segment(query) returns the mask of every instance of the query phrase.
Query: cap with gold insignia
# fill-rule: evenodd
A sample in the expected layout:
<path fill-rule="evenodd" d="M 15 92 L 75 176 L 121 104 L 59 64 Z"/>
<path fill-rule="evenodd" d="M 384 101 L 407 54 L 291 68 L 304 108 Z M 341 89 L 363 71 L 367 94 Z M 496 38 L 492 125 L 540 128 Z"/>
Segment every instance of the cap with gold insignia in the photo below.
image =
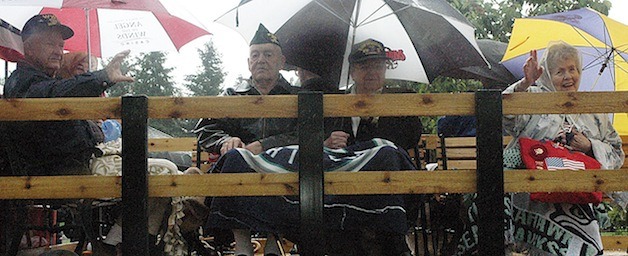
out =
<path fill-rule="evenodd" d="M 263 44 L 272 43 L 277 45 L 281 47 L 281 46 L 278 39 L 276 35 L 268 31 L 268 30 L 261 22 L 256 33 L 252 39 L 250 43 L 250 45 L 259 44 Z"/>
<path fill-rule="evenodd" d="M 74 34 L 74 32 L 71 28 L 60 23 L 56 16 L 52 14 L 39 14 L 41 15 L 36 15 L 29 19 L 24 26 L 21 33 L 23 41 L 24 40 L 36 32 L 41 31 L 47 29 L 56 29 L 61 32 L 61 34 L 64 40 L 71 38 Z"/>
<path fill-rule="evenodd" d="M 372 39 L 368 39 L 353 45 L 351 52 L 348 59 L 349 63 L 355 63 L 364 61 L 370 59 L 382 59 L 391 60 L 386 54 L 386 47 L 380 42 L 376 40 Z"/>

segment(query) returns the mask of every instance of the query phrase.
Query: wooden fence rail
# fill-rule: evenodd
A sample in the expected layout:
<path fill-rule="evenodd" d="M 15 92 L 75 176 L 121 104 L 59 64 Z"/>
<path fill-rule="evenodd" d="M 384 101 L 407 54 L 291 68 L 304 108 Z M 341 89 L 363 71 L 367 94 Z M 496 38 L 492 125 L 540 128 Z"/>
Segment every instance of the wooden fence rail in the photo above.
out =
<path fill-rule="evenodd" d="M 490 149 L 491 160 L 485 154 L 478 154 L 477 163 L 485 163 L 501 156 L 501 132 L 492 131 L 493 124 L 487 124 L 491 115 L 515 114 L 562 113 L 625 113 L 628 108 L 628 92 L 568 93 L 516 93 L 502 97 L 499 93 L 482 91 L 475 93 L 445 94 L 415 94 L 362 96 L 358 95 L 325 95 L 319 111 L 325 116 L 402 116 L 475 115 L 479 117 L 478 137 L 479 150 Z M 297 194 L 304 189 L 296 174 L 218 174 L 199 177 L 173 176 L 148 177 L 146 182 L 136 186 L 124 187 L 124 179 L 138 180 L 138 176 L 145 175 L 138 166 L 126 166 L 122 178 L 118 177 L 4 177 L 0 178 L 0 199 L 29 198 L 77 198 L 122 197 L 124 201 L 130 198 L 142 203 L 149 196 L 201 195 L 210 196 L 268 195 Z M 628 191 L 628 170 L 603 170 L 592 172 L 577 172 L 501 171 L 501 167 L 489 168 L 479 166 L 477 171 L 472 170 L 433 172 L 398 172 L 326 173 L 319 193 L 334 194 L 456 193 L 482 191 L 478 178 L 483 179 L 486 171 L 503 173 L 503 178 L 491 186 L 503 187 L 504 192 L 561 191 Z M 208 117 L 219 118 L 276 117 L 297 118 L 299 108 L 311 107 L 302 103 L 297 96 L 244 96 L 240 97 L 199 97 L 191 98 L 148 97 L 145 109 L 148 118 L 193 118 Z M 118 98 L 74 98 L 70 99 L 16 99 L 0 101 L 0 105 L 5 111 L 0 112 L 0 121 L 93 119 L 98 118 L 122 118 L 124 142 L 133 137 L 132 132 L 146 127 L 146 120 L 134 117 L 131 111 L 124 116 L 124 108 L 129 104 Z M 140 133 L 135 144 L 137 153 L 129 154 L 130 150 L 124 151 L 122 163 L 146 163 L 145 153 L 150 147 L 145 136 Z M 133 235 L 123 231 L 124 238 L 147 236 L 145 223 L 126 222 L 123 227 L 139 234 Z M 147 244 L 140 238 L 139 243 L 122 248 L 126 255 L 147 255 Z M 306 240 L 315 241 L 302 247 L 302 255 L 317 255 L 320 251 L 315 248 L 322 239 L 315 235 Z M 481 231 L 502 226 L 501 219 L 491 219 L 479 226 Z M 498 246 L 479 252 L 484 255 L 497 255 L 503 253 Z M 138 207 L 133 213 L 146 216 L 146 208 Z M 485 146 L 480 140 L 487 141 L 492 139 L 500 142 Z M 310 209 L 313 215 L 320 214 L 322 209 Z M 492 111 L 487 118 L 482 118 L 483 111 Z M 315 220 L 308 225 L 322 224 L 322 219 Z M 480 241 L 487 237 L 484 232 L 480 232 Z M 490 240 L 489 243 L 500 244 L 499 240 Z M 485 106 L 502 106 L 489 109 Z M 306 170 L 315 173 L 323 170 Z M 309 201 L 309 205 L 321 205 Z"/>

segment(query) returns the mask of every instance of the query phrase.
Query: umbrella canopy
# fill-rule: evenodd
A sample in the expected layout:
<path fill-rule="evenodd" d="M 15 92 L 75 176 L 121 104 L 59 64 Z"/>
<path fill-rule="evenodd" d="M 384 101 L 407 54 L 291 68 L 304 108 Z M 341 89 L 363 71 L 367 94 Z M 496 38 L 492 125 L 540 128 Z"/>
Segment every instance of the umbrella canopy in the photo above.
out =
<path fill-rule="evenodd" d="M 513 76 L 511 72 L 500 63 L 507 48 L 507 43 L 486 39 L 479 39 L 477 42 L 481 51 L 490 65 L 490 66 L 483 65 L 479 66 L 464 67 L 456 70 L 449 71 L 443 74 L 443 76 L 464 79 L 475 79 L 481 81 L 485 88 L 499 88 L 503 90 L 509 85 L 519 80 Z"/>
<path fill-rule="evenodd" d="M 523 78 L 523 66 L 531 50 L 535 49 L 539 51 L 539 56 L 543 54 L 545 48 L 549 42 L 561 40 L 576 47 L 581 52 L 583 69 L 579 91 L 603 91 L 628 90 L 628 32 L 628 26 L 612 19 L 589 8 L 585 8 L 565 12 L 526 18 L 516 19 L 508 47 L 501 63 L 518 78 Z M 628 115 L 624 114 L 614 114 L 614 127 L 622 134 L 628 134 Z"/>
<path fill-rule="evenodd" d="M 14 26 L 21 28 L 29 18 L 36 14 L 54 14 L 60 22 L 72 28 L 76 34 L 66 42 L 65 49 L 72 51 L 84 51 L 100 57 L 108 57 L 127 49 L 137 52 L 164 51 L 173 51 L 178 50 L 187 43 L 201 36 L 210 34 L 206 30 L 176 16 L 171 15 L 166 8 L 159 0 L 140 0 L 126 1 L 104 0 L 47 0 L 43 1 L 21 0 L 15 0 L 1 3 L 5 5 L 0 10 L 0 17 Z"/>
<path fill-rule="evenodd" d="M 270 31 L 276 31 L 288 63 L 311 71 L 336 82 L 340 81 L 341 86 L 346 85 L 348 80 L 348 65 L 347 58 L 353 44 L 370 38 L 380 41 L 391 50 L 387 53 L 395 63 L 394 68 L 387 71 L 387 78 L 429 83 L 443 72 L 466 66 L 487 65 L 475 41 L 474 29 L 464 17 L 443 0 L 293 0 L 289 1 L 273 0 L 245 0 L 232 10 L 220 17 L 217 21 L 236 30 L 249 41 L 260 23 L 264 24 Z"/>
<path fill-rule="evenodd" d="M 7 61 L 16 62 L 24 57 L 23 54 L 23 50 L 20 33 L 20 30 L 16 28 L 4 21 L 5 20 L 0 19 L 0 58 Z"/>

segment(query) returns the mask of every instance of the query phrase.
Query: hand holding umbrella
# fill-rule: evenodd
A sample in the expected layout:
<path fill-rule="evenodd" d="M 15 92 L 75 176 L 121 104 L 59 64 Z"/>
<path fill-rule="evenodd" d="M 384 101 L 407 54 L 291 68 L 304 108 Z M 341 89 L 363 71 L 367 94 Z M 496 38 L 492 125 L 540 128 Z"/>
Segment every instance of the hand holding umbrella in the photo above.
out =
<path fill-rule="evenodd" d="M 133 82 L 135 78 L 128 76 L 124 75 L 121 70 L 121 64 L 124 59 L 129 55 L 130 51 L 131 50 L 126 50 L 124 51 L 119 53 L 115 55 L 111 61 L 105 68 L 106 74 L 107 72 L 108 77 L 111 82 Z"/>
<path fill-rule="evenodd" d="M 527 90 L 528 87 L 535 83 L 536 80 L 540 78 L 544 70 L 543 67 L 539 66 L 538 62 L 537 51 L 535 50 L 531 50 L 530 55 L 526 61 L 523 67 L 524 77 L 521 83 L 514 90 L 520 92 Z"/>

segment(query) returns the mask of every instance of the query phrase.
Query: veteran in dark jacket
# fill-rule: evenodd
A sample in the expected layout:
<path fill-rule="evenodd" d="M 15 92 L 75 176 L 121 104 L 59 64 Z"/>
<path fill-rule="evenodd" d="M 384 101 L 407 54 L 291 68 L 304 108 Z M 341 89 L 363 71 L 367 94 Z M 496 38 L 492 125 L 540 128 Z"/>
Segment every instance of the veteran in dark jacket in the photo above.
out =
<path fill-rule="evenodd" d="M 239 158 L 239 152 L 231 149 L 243 148 L 257 155 L 268 149 L 293 144 L 298 144 L 298 135 L 296 130 L 297 120 L 285 118 L 253 118 L 237 119 L 226 118 L 222 119 L 203 119 L 197 125 L 195 131 L 198 135 L 200 145 L 206 151 L 223 155 L 217 165 L 220 166 L 231 159 Z M 291 86 L 278 72 L 285 66 L 285 59 L 279 41 L 276 36 L 261 24 L 250 44 L 248 64 L 252 77 L 234 88 L 227 89 L 225 95 L 230 96 L 255 95 L 287 95 L 296 93 L 299 88 Z M 244 198 L 216 198 L 210 204 L 211 212 L 206 227 L 231 229 L 235 242 L 235 255 L 253 255 L 253 249 L 251 245 L 251 230 L 215 222 L 221 217 L 216 215 L 217 209 L 230 208 L 232 203 L 239 202 L 247 202 Z M 272 234 L 267 234 L 267 242 L 264 249 L 266 255 L 279 254 L 280 249 L 277 245 L 277 238 Z M 216 171 L 222 171 L 221 167 L 216 167 Z M 255 206 L 242 203 L 248 207 Z M 264 200 L 260 198 L 254 200 Z"/>
<path fill-rule="evenodd" d="M 197 125 L 196 132 L 199 137 L 199 142 L 205 151 L 223 154 L 234 148 L 245 148 L 254 153 L 258 154 L 269 148 L 299 143 L 296 131 L 296 119 L 280 118 L 256 118 L 234 119 L 226 118 L 224 119 L 203 119 Z M 285 66 L 285 60 L 277 37 L 260 24 L 259 28 L 250 44 L 250 54 L 248 60 L 248 65 L 252 77 L 234 88 L 228 88 L 224 94 L 230 96 L 241 95 L 284 95 L 295 94 L 299 88 L 290 85 L 278 71 Z"/>
<path fill-rule="evenodd" d="M 380 138 L 385 139 L 404 149 L 409 149 L 414 147 L 420 139 L 422 131 L 422 125 L 418 116 L 404 116 L 402 117 L 358 117 L 344 118 L 338 131 L 333 132 L 329 138 L 325 141 L 325 146 L 332 148 L 342 148 L 356 143 L 370 140 L 374 138 Z M 350 74 L 355 83 L 346 92 L 350 94 L 368 94 L 395 93 L 415 93 L 411 90 L 402 88 L 390 88 L 384 86 L 386 70 L 390 63 L 390 59 L 386 55 L 386 47 L 380 42 L 372 39 L 368 39 L 354 45 L 349 56 L 350 70 Z"/>
<path fill-rule="evenodd" d="M 60 68 L 63 56 L 63 49 L 65 41 L 74 35 L 72 29 L 60 23 L 54 15 L 50 14 L 35 15 L 25 24 L 21 34 L 24 46 L 25 59 L 17 64 L 17 68 L 8 79 L 4 87 L 4 98 L 44 98 L 67 97 L 96 97 L 100 95 L 108 88 L 118 82 L 132 82 L 133 78 L 123 75 L 120 69 L 121 62 L 128 55 L 128 51 L 120 53 L 114 57 L 104 70 L 86 73 L 69 79 L 58 79 L 56 73 Z M 11 167 L 15 175 L 61 175 L 90 174 L 88 166 L 96 141 L 93 129 L 86 120 L 71 120 L 67 121 L 35 121 L 5 122 L 2 127 L 6 152 L 11 163 Z"/>

